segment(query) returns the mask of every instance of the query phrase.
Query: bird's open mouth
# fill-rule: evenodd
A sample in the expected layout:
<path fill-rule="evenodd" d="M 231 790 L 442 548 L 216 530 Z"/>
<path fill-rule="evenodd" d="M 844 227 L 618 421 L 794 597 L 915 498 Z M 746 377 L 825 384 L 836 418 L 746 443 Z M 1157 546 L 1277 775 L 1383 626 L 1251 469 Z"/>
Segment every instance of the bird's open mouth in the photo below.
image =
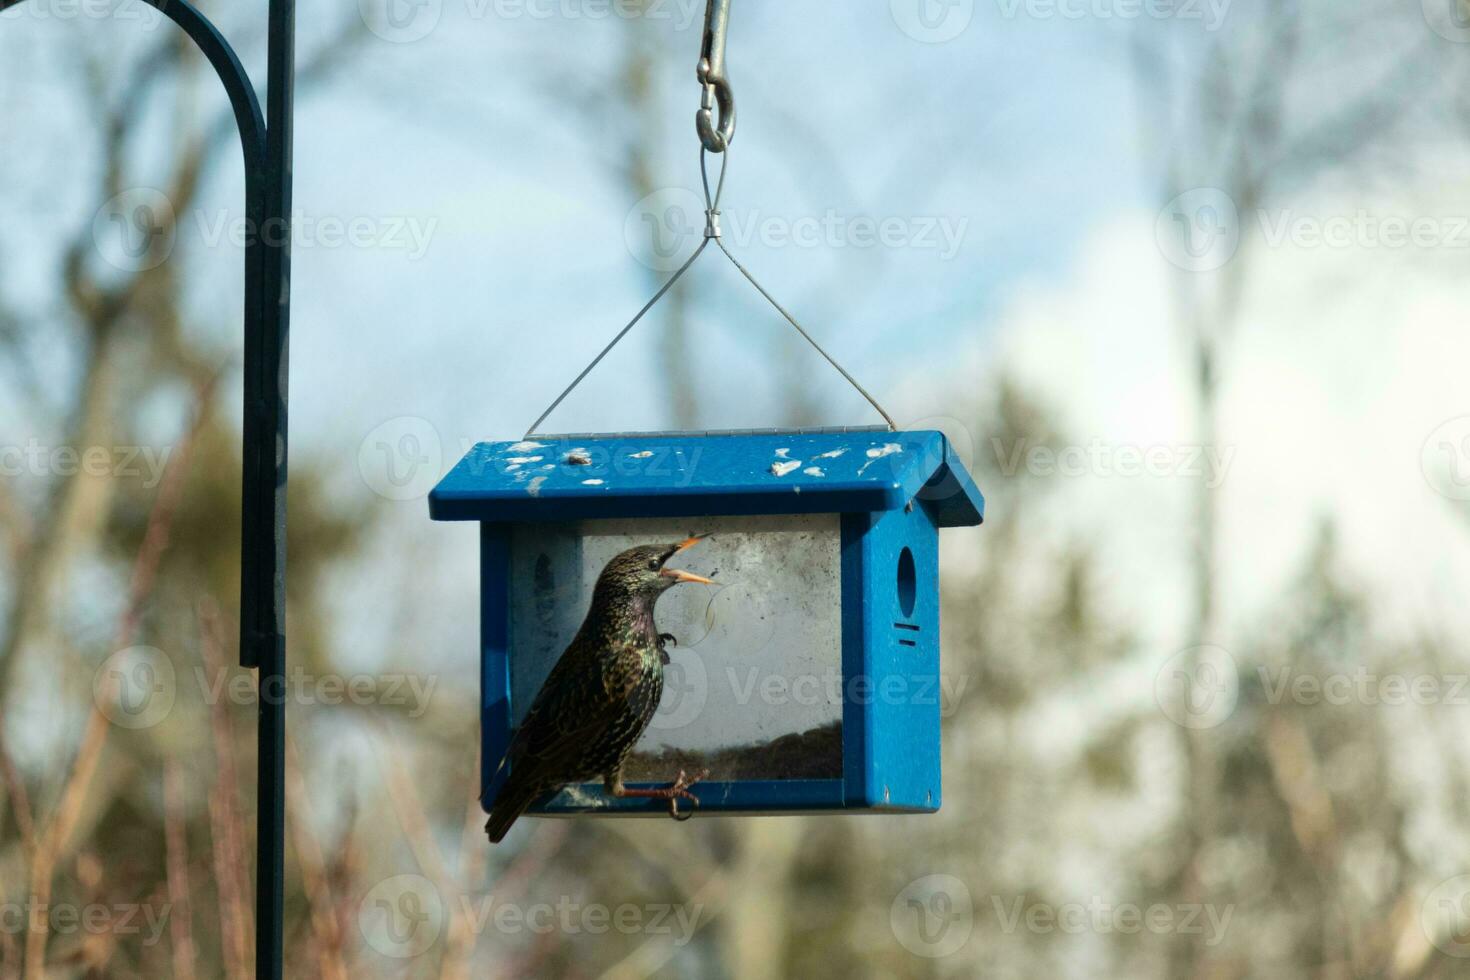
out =
<path fill-rule="evenodd" d="M 659 572 L 661 576 L 674 579 L 676 583 L 694 583 L 710 585 L 718 584 L 712 580 L 686 571 L 662 567 Z M 682 552 L 704 540 L 704 535 L 690 537 L 672 548 L 664 559 L 665 562 Z"/>

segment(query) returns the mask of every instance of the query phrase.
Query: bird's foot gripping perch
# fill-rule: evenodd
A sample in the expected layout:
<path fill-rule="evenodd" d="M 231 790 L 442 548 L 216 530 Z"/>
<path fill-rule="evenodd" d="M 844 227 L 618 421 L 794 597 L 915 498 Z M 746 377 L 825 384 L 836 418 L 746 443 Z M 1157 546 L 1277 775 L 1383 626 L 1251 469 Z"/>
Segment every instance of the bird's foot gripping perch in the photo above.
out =
<path fill-rule="evenodd" d="M 668 800 L 671 818 L 679 822 L 686 821 L 693 816 L 692 810 L 681 814 L 679 803 L 680 799 L 690 801 L 695 809 L 700 805 L 697 796 L 690 792 L 690 788 L 705 779 L 709 774 L 708 769 L 702 770 L 691 777 L 685 771 L 681 770 L 675 780 L 667 787 L 651 789 L 629 789 L 624 786 L 620 778 L 606 787 L 609 794 L 617 798 L 638 798 Z"/>

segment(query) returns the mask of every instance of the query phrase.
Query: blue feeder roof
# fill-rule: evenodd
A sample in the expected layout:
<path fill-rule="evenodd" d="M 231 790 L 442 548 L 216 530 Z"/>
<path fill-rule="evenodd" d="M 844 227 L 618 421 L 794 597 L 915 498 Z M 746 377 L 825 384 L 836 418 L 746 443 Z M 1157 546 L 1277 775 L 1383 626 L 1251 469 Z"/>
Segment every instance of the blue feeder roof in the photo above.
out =
<path fill-rule="evenodd" d="M 679 433 L 541 437 L 537 440 L 477 444 L 430 494 L 430 515 L 435 520 L 515 523 L 603 518 L 708 516 L 887 511 L 902 508 L 918 497 L 941 527 L 978 525 L 983 519 L 984 499 L 943 434 L 936 431 L 895 432 L 874 430 L 777 433 Z"/>

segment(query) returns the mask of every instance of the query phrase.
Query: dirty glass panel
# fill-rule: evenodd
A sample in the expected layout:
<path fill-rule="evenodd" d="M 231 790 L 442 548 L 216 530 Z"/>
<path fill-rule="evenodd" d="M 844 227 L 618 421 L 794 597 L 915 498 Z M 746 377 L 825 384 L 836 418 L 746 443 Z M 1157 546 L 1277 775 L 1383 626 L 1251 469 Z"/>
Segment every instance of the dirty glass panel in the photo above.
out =
<path fill-rule="evenodd" d="M 677 542 L 697 532 L 710 538 L 675 557 L 669 565 L 716 579 L 718 587 L 682 583 L 663 595 L 655 609 L 659 630 L 674 635 L 660 709 L 625 770 L 628 781 L 667 781 L 684 770 L 708 769 L 713 780 L 839 778 L 842 773 L 841 734 L 842 699 L 840 589 L 840 528 L 837 514 L 699 519 L 611 520 L 520 526 L 511 535 L 511 678 L 513 722 L 518 723 L 556 660 L 574 636 L 585 615 L 597 575 L 614 555 L 636 545 Z"/>

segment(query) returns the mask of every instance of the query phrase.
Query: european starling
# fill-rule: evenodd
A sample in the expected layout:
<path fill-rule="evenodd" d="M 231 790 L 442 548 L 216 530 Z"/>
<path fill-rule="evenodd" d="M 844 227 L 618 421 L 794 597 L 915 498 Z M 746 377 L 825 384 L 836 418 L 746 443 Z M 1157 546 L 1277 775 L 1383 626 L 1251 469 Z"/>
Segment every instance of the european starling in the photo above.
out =
<path fill-rule="evenodd" d="M 701 541 L 697 536 L 676 544 L 639 546 L 617 555 L 601 572 L 582 626 L 549 675 L 514 736 L 500 767 L 511 771 L 492 808 L 486 829 L 492 843 L 500 842 L 516 819 L 539 797 L 569 784 L 602 777 L 606 793 L 614 797 L 636 797 L 668 800 L 672 817 L 679 818 L 678 800 L 698 801 L 688 790 L 704 773 L 691 778 L 682 771 L 671 785 L 663 789 L 631 790 L 623 786 L 622 771 L 626 758 L 651 721 L 663 694 L 666 634 L 659 634 L 653 615 L 656 602 L 667 589 L 684 581 L 714 585 L 710 579 L 664 566 L 675 555 Z"/>

